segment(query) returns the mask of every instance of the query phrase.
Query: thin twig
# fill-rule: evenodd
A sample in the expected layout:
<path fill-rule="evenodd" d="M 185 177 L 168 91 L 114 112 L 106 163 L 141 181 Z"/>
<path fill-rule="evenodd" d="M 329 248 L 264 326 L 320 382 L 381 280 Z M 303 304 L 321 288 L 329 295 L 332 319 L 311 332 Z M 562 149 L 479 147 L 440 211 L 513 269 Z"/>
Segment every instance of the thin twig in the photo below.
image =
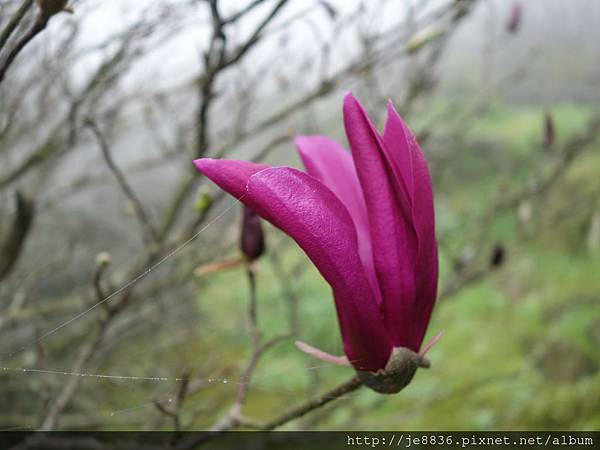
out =
<path fill-rule="evenodd" d="M 261 344 L 261 335 L 258 323 L 256 291 L 256 278 L 253 268 L 249 265 L 247 268 L 247 274 L 249 285 L 249 297 L 248 318 L 252 343 L 252 353 L 250 358 L 247 363 L 239 382 L 239 386 L 235 402 L 224 417 L 213 426 L 212 431 L 223 431 L 254 423 L 243 417 L 243 409 L 246 403 L 251 383 L 251 379 L 260 360 L 264 353 L 278 343 L 289 338 L 289 334 L 277 336 Z"/>
<path fill-rule="evenodd" d="M 10 230 L 0 243 L 0 281 L 9 274 L 17 262 L 29 233 L 34 217 L 34 205 L 32 201 L 25 198 L 20 192 L 16 192 L 16 215 Z"/>
<path fill-rule="evenodd" d="M 260 344 L 260 331 L 258 325 L 257 305 L 256 292 L 256 276 L 253 268 L 249 264 L 247 267 L 246 274 L 248 279 L 249 289 L 249 304 L 248 315 L 253 343 L 253 347 L 257 348 Z"/>
<path fill-rule="evenodd" d="M 254 0 L 238 12 L 233 14 L 228 18 L 223 20 L 223 24 L 226 25 L 234 23 L 254 9 L 256 7 L 265 2 L 265 0 Z"/>
<path fill-rule="evenodd" d="M 117 181 L 120 188 L 131 203 L 138 220 L 145 233 L 145 237 L 147 242 L 157 241 L 158 235 L 150 220 L 150 218 L 143 205 L 130 186 L 125 176 L 120 170 L 113 160 L 109 147 L 101 131 L 93 120 L 89 119 L 84 123 L 92 132 L 97 140 L 103 156 L 107 165 Z"/>
<path fill-rule="evenodd" d="M 58 424 L 59 417 L 73 397 L 83 378 L 79 376 L 72 376 L 64 386 L 51 405 L 46 416 L 41 425 L 40 430 L 49 431 L 54 430 Z M 94 355 L 98 349 L 104 338 L 109 321 L 105 320 L 100 323 L 100 328 L 91 342 L 80 350 L 75 362 L 70 370 L 71 373 L 81 373 Z"/>
<path fill-rule="evenodd" d="M 34 38 L 47 27 L 48 18 L 39 13 L 35 20 L 29 29 L 21 38 L 10 51 L 5 59 L 0 64 L 0 84 L 4 80 L 7 70 L 19 54 L 27 45 Z"/>
<path fill-rule="evenodd" d="M 331 402 L 361 387 L 362 383 L 357 376 L 356 375 L 327 392 L 283 413 L 275 418 L 263 424 L 260 424 L 248 419 L 242 417 L 237 420 L 222 421 L 219 428 L 215 427 L 212 433 L 193 436 L 176 447 L 177 450 L 185 450 L 194 449 L 221 436 L 223 432 L 233 430 L 240 427 L 247 427 L 267 431 L 271 431 L 322 407 Z"/>
<path fill-rule="evenodd" d="M 246 42 L 238 47 L 232 54 L 227 55 L 226 48 L 226 35 L 223 29 L 225 23 L 219 12 L 217 0 L 209 1 L 213 27 L 213 31 L 208 50 L 204 57 L 206 66 L 202 75 L 198 77 L 200 102 L 196 115 L 196 152 L 195 157 L 200 158 L 206 154 L 210 145 L 208 130 L 210 125 L 209 120 L 209 112 L 215 97 L 214 86 L 218 77 L 224 70 L 238 62 L 261 40 L 263 32 L 268 25 L 279 13 L 288 0 L 279 0 L 264 20 L 258 24 Z M 185 203 L 191 194 L 199 178 L 196 170 L 192 168 L 190 174 L 184 178 L 176 190 L 161 226 L 159 236 L 161 240 L 165 238 L 174 226 Z"/>
<path fill-rule="evenodd" d="M 6 44 L 6 43 L 12 34 L 19 25 L 29 9 L 33 5 L 33 0 L 24 0 L 18 9 L 14 13 L 4 29 L 0 34 L 0 51 Z"/>

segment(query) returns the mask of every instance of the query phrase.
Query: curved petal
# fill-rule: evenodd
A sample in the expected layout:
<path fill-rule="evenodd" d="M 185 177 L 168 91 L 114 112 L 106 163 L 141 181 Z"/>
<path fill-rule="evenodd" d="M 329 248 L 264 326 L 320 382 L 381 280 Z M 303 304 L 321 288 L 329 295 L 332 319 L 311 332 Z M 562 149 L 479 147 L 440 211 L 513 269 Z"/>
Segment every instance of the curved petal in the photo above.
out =
<path fill-rule="evenodd" d="M 249 178 L 256 173 L 269 167 L 268 165 L 252 163 L 252 162 L 237 160 L 226 160 L 206 158 L 194 160 L 195 167 L 220 187 L 238 199 L 241 199 L 246 193 L 246 186 Z"/>
<path fill-rule="evenodd" d="M 333 290 L 345 353 L 357 369 L 375 371 L 385 366 L 392 348 L 383 326 L 383 321 L 358 254 L 356 230 L 347 209 L 331 191 L 316 179 L 300 171 L 289 168 L 267 168 L 262 170 L 256 165 L 240 161 L 212 160 L 201 159 L 194 162 L 198 168 L 222 188 L 238 198 L 252 209 L 296 240 L 316 266 Z"/>
<path fill-rule="evenodd" d="M 359 254 L 377 301 L 381 304 L 381 296 L 374 265 L 368 215 L 363 195 L 351 155 L 339 144 L 333 140 L 323 136 L 300 136 L 295 139 L 296 146 L 308 174 L 316 178 L 331 190 L 342 202 L 346 207 L 352 218 L 358 234 Z"/>
<path fill-rule="evenodd" d="M 409 193 L 412 200 L 411 214 L 417 236 L 418 254 L 415 263 L 415 272 L 417 299 L 417 308 L 416 312 L 418 327 L 415 337 L 420 343 L 424 337 L 437 294 L 438 268 L 437 244 L 435 234 L 434 206 L 432 184 L 425 158 L 412 132 L 404 122 L 394 108 L 392 103 L 388 101 L 388 115 L 383 140 L 385 145 L 384 149 L 397 175 L 401 177 L 409 188 Z"/>
<path fill-rule="evenodd" d="M 387 157 L 382 140 L 363 108 L 351 93 L 344 98 L 344 120 L 346 131 L 369 215 L 375 266 L 382 294 L 385 325 L 394 345 L 407 347 L 416 352 L 420 345 L 417 338 L 420 333 L 419 326 L 415 323 L 414 314 L 416 307 L 416 290 L 413 265 L 416 260 L 417 250 L 416 237 L 412 222 L 409 194 L 396 177 L 393 169 Z"/>
<path fill-rule="evenodd" d="M 357 369 L 374 371 L 384 367 L 391 353 L 391 345 L 383 327 L 383 321 L 358 254 L 357 236 L 354 224 L 346 208 L 332 192 L 316 179 L 298 170 L 289 168 L 274 168 L 261 171 L 251 177 L 248 181 L 246 202 L 258 213 L 292 237 L 303 249 L 332 288 L 346 355 Z"/>

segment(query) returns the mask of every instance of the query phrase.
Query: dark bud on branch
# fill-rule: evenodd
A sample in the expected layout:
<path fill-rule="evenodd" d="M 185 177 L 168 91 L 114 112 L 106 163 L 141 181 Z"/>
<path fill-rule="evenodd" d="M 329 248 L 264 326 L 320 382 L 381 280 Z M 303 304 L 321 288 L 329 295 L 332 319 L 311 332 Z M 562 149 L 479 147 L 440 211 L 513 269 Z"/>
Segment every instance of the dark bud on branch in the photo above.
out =
<path fill-rule="evenodd" d="M 548 110 L 545 114 L 544 125 L 544 132 L 542 144 L 544 150 L 551 150 L 554 145 L 555 141 L 555 131 L 554 120 L 552 115 Z"/>
<path fill-rule="evenodd" d="M 265 248 L 264 235 L 259 216 L 251 209 L 245 206 L 244 205 L 240 247 L 242 252 L 248 261 L 252 262 L 260 257 L 264 252 Z"/>
<path fill-rule="evenodd" d="M 520 2 L 515 2 L 512 6 L 511 12 L 506 28 L 509 33 L 516 33 L 519 29 L 522 21 L 523 7 Z"/>
<path fill-rule="evenodd" d="M 384 394 L 394 394 L 399 392 L 411 382 L 418 368 L 429 368 L 430 364 L 429 360 L 407 348 L 401 347 L 394 349 L 384 369 L 377 372 L 357 371 L 357 375 L 363 384 L 376 392 Z"/>
<path fill-rule="evenodd" d="M 497 243 L 494 246 L 490 255 L 489 263 L 491 268 L 497 268 L 504 264 L 506 257 L 506 250 L 502 244 Z"/>

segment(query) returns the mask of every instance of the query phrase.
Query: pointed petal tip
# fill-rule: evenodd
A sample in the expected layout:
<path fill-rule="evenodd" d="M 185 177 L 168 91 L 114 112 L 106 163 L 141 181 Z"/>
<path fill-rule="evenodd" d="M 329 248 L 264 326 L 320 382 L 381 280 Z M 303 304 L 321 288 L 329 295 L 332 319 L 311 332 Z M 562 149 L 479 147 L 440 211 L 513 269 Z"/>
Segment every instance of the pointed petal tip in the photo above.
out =
<path fill-rule="evenodd" d="M 359 101 L 358 100 L 351 91 L 349 91 L 345 94 L 343 102 L 343 108 L 346 109 L 347 107 L 360 106 L 361 106 Z"/>
<path fill-rule="evenodd" d="M 312 135 L 296 135 L 293 140 L 294 144 L 299 151 L 303 150 L 301 148 L 304 143 L 305 143 L 314 136 Z"/>
<path fill-rule="evenodd" d="M 193 160 L 194 164 L 199 171 L 221 188 L 238 199 L 246 193 L 247 184 L 251 176 L 259 172 L 268 168 L 269 166 L 262 164 L 258 164 L 246 161 L 206 158 Z"/>
<path fill-rule="evenodd" d="M 209 158 L 201 158 L 193 160 L 193 163 L 198 170 L 202 172 L 203 172 L 205 168 L 210 167 L 210 165 L 216 160 Z"/>
<path fill-rule="evenodd" d="M 308 135 L 299 135 L 294 138 L 294 144 L 299 155 L 303 162 L 306 168 L 307 163 L 306 159 L 309 154 L 310 143 L 312 136 Z"/>
<path fill-rule="evenodd" d="M 376 134 L 376 129 L 371 121 L 367 112 L 360 102 L 352 93 L 348 93 L 344 98 L 343 107 L 343 118 L 347 136 L 349 137 L 349 130 L 355 126 L 358 123 L 365 121 L 367 126 Z"/>
<path fill-rule="evenodd" d="M 393 102 L 391 98 L 388 98 L 387 103 L 387 107 L 388 117 L 393 114 L 397 114 L 396 110 L 394 106 Z"/>
<path fill-rule="evenodd" d="M 397 120 L 404 124 L 404 121 L 401 116 L 398 112 L 392 100 L 393 99 L 388 99 L 387 106 L 387 120 L 389 121 L 390 119 L 395 120 Z"/>
<path fill-rule="evenodd" d="M 316 170 L 316 160 L 322 160 L 327 155 L 332 156 L 341 151 L 345 152 L 344 148 L 334 140 L 326 136 L 320 135 L 299 135 L 294 139 L 294 143 L 299 154 L 306 167 L 309 166 Z M 334 168 L 337 164 L 331 164 L 330 167 Z M 315 176 L 309 169 L 308 173 Z M 328 166 L 328 162 L 322 165 Z"/>

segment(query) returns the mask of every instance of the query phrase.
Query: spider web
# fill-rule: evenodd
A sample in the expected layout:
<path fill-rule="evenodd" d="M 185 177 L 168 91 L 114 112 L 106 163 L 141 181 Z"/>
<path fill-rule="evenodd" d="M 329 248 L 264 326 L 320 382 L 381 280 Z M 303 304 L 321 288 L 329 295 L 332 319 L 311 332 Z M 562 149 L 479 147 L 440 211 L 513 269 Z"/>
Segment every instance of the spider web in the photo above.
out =
<path fill-rule="evenodd" d="M 168 394 L 161 392 L 151 400 L 145 400 L 131 404 L 116 405 L 99 414 L 104 419 L 103 426 L 118 426 L 121 418 L 139 414 L 146 414 L 155 408 L 157 402 L 166 405 L 174 404 L 176 387 L 185 379 L 181 376 L 165 376 L 161 374 L 138 374 L 128 373 L 125 368 L 117 373 L 100 373 L 86 370 L 78 372 L 68 370 L 47 368 L 3 366 L 2 363 L 44 342 L 52 340 L 64 330 L 83 319 L 99 307 L 148 277 L 165 263 L 174 258 L 210 228 L 216 224 L 241 201 L 242 197 L 235 200 L 191 237 L 155 263 L 94 304 L 46 331 L 42 335 L 0 358 L 0 372 L 19 377 L 69 378 L 76 377 L 84 379 L 88 383 L 94 383 L 93 390 L 102 390 L 102 382 L 126 383 L 130 386 L 137 384 L 141 385 L 158 384 L 169 387 L 172 392 Z M 311 396 L 308 392 L 302 393 L 285 387 L 282 377 L 298 369 L 293 367 L 285 369 L 278 368 L 271 373 L 254 373 L 250 383 L 237 376 L 228 377 L 220 376 L 194 377 L 194 382 L 203 382 L 203 391 L 213 388 L 226 389 L 233 398 L 241 385 L 251 384 L 251 390 L 259 393 L 270 393 L 286 397 L 295 402 L 300 402 Z M 332 365 L 326 364 L 315 365 L 308 361 L 301 369 L 306 372 L 313 373 L 327 368 L 332 369 Z M 0 425 L 0 431 L 25 430 L 32 430 L 36 427 L 24 426 L 5 428 Z M 85 395 L 81 385 L 77 395 Z M 148 394 L 147 389 L 139 388 L 143 393 Z M 217 324 L 214 333 L 219 332 Z M 335 346 L 339 348 L 339 342 L 335 342 Z M 352 397 L 352 393 L 345 396 Z"/>

